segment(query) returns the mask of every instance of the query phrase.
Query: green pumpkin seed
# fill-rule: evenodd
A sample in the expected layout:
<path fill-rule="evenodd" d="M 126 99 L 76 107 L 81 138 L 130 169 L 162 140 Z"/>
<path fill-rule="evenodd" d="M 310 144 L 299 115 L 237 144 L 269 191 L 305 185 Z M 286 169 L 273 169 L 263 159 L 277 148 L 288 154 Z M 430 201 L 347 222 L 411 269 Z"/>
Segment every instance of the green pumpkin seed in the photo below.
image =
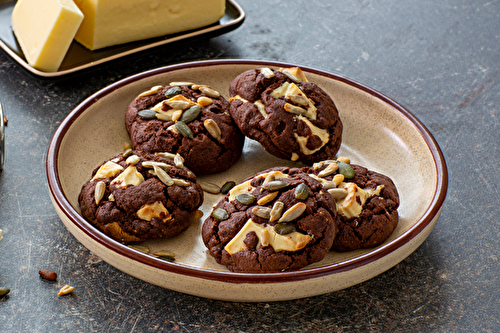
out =
<path fill-rule="evenodd" d="M 168 99 L 173 97 L 181 93 L 182 91 L 182 90 L 179 86 L 175 86 L 170 88 L 165 92 L 165 97 Z"/>
<path fill-rule="evenodd" d="M 192 121 L 197 118 L 200 113 L 201 109 L 198 105 L 194 105 L 183 112 L 181 118 L 180 116 L 180 120 L 186 123 L 188 123 Z"/>
<path fill-rule="evenodd" d="M 295 190 L 295 198 L 298 200 L 305 200 L 308 198 L 309 194 L 309 190 L 307 186 L 303 183 L 302 183 L 298 185 Z"/>
<path fill-rule="evenodd" d="M 286 223 L 279 223 L 274 226 L 274 229 L 278 234 L 283 235 L 289 234 L 297 230 L 295 228 L 293 225 Z"/>
<path fill-rule="evenodd" d="M 244 205 L 249 205 L 255 202 L 255 196 L 249 193 L 242 193 L 238 195 L 237 194 L 236 199 L 237 201 Z"/>
<path fill-rule="evenodd" d="M 229 218 L 229 215 L 227 211 L 221 208 L 217 208 L 213 210 L 211 215 L 216 219 L 221 221 L 225 220 Z"/>
<path fill-rule="evenodd" d="M 177 121 L 175 124 L 176 129 L 184 136 L 190 139 L 193 139 L 194 136 L 192 131 L 191 130 L 187 125 L 187 124 L 182 121 Z"/>
<path fill-rule="evenodd" d="M 10 291 L 10 289 L 2 287 L 0 287 L 0 297 L 7 295 Z"/>
<path fill-rule="evenodd" d="M 229 181 L 225 183 L 224 183 L 220 191 L 222 194 L 226 194 L 236 185 L 234 181 Z"/>
<path fill-rule="evenodd" d="M 163 260 L 171 262 L 175 261 L 175 257 L 167 256 L 159 256 L 158 258 Z"/>
<path fill-rule="evenodd" d="M 138 116 L 139 116 L 142 118 L 147 120 L 156 119 L 156 113 L 154 110 L 146 109 L 138 112 Z"/>
<path fill-rule="evenodd" d="M 130 157 L 128 156 L 132 155 L 133 151 L 131 148 L 126 149 L 122 154 L 122 157 L 125 158 Z"/>
<path fill-rule="evenodd" d="M 343 177 L 350 179 L 354 177 L 355 176 L 355 172 L 352 166 L 351 165 L 341 161 L 337 161 L 337 163 L 339 167 L 338 172 L 343 175 L 345 176 Z"/>
<path fill-rule="evenodd" d="M 288 186 L 288 183 L 285 182 L 280 180 L 274 180 L 263 184 L 262 185 L 261 187 L 266 190 L 270 191 L 274 191 L 282 189 Z"/>

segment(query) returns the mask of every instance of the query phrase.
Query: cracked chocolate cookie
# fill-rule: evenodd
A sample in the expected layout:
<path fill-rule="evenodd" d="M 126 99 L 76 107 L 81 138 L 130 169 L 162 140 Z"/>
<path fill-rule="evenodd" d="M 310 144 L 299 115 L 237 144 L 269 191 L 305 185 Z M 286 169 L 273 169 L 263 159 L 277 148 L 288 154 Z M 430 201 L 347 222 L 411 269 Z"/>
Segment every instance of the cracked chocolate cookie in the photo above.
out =
<path fill-rule="evenodd" d="M 139 243 L 148 239 L 172 237 L 181 233 L 189 227 L 192 215 L 201 205 L 203 201 L 203 192 L 196 180 L 195 174 L 183 166 L 181 156 L 168 153 L 161 153 L 151 154 L 129 150 L 114 157 L 93 170 L 91 179 L 83 185 L 78 200 L 82 215 L 93 225 L 112 238 L 125 244 Z"/>
<path fill-rule="evenodd" d="M 381 244 L 391 235 L 398 223 L 398 215 L 399 197 L 396 187 L 390 178 L 377 172 L 371 171 L 364 167 L 356 165 L 351 165 L 348 158 L 341 157 L 337 160 L 328 160 L 316 163 L 310 168 L 305 170 L 310 176 L 316 178 L 335 200 L 337 207 L 337 223 L 339 231 L 332 245 L 332 250 L 343 252 L 363 248 L 370 248 Z"/>
<path fill-rule="evenodd" d="M 133 145 L 134 149 L 150 152 L 167 151 L 180 154 L 185 160 L 185 165 L 196 174 L 210 174 L 226 170 L 236 162 L 241 155 L 244 141 L 244 137 L 232 119 L 229 113 L 229 103 L 216 91 L 205 85 L 199 85 L 188 82 L 173 82 L 166 86 L 156 86 L 138 96 L 129 106 L 126 112 L 125 123 Z"/>
<path fill-rule="evenodd" d="M 296 270 L 314 262 L 321 261 L 330 249 L 337 232 L 335 203 L 332 197 L 322 186 L 320 182 L 310 177 L 299 168 L 275 167 L 259 173 L 246 179 L 231 189 L 228 194 L 214 206 L 210 216 L 204 222 L 202 228 L 202 238 L 210 253 L 219 264 L 226 265 L 229 270 L 236 272 L 275 272 Z"/>
<path fill-rule="evenodd" d="M 328 94 L 315 84 L 309 82 L 299 67 L 276 70 L 265 68 L 248 70 L 237 76 L 231 83 L 229 88 L 230 96 L 230 113 L 244 135 L 259 142 L 268 152 L 280 158 L 309 164 L 331 158 L 335 155 L 340 147 L 343 126 L 336 107 L 333 101 Z"/>

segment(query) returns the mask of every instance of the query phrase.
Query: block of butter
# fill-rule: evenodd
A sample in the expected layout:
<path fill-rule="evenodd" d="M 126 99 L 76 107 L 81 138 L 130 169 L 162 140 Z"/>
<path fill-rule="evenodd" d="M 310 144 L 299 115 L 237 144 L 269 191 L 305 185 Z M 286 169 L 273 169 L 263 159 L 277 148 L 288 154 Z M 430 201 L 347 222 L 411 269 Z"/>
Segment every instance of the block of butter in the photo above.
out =
<path fill-rule="evenodd" d="M 14 33 L 29 64 L 33 67 L 40 70 L 50 72 L 57 71 L 64 58 L 77 30 L 83 19 L 83 14 L 72 0 L 19 0 L 14 7 L 12 14 L 12 28 Z"/>
<path fill-rule="evenodd" d="M 75 37 L 77 41 L 89 49 L 94 50 L 114 45 L 185 31 L 202 27 L 215 23 L 223 17 L 225 12 L 225 0 L 126 0 L 74 0 L 84 15 L 84 19 Z"/>

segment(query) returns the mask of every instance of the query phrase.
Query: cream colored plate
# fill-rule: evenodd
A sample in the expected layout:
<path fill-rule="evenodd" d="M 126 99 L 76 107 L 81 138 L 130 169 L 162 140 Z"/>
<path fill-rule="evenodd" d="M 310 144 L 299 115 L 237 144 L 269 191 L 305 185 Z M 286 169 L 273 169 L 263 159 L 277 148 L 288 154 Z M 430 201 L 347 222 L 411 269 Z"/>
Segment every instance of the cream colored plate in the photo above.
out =
<path fill-rule="evenodd" d="M 413 115 L 395 102 L 370 88 L 346 78 L 312 68 L 302 67 L 310 81 L 317 84 L 330 94 L 338 107 L 344 126 L 343 142 L 339 154 L 350 157 L 352 162 L 389 176 L 393 179 L 399 191 L 401 200 L 399 225 L 390 238 L 382 245 L 374 249 L 340 253 L 331 252 L 321 261 L 299 271 L 266 274 L 233 273 L 218 264 L 207 252 L 200 235 L 201 224 L 210 212 L 212 205 L 223 196 L 206 194 L 203 207 L 203 219 L 192 221 L 191 227 L 180 236 L 170 239 L 144 242 L 153 250 L 169 250 L 175 253 L 177 260 L 173 263 L 151 257 L 111 240 L 93 227 L 80 216 L 77 199 L 81 187 L 90 177 L 92 170 L 106 159 L 122 151 L 124 143 L 129 141 L 124 125 L 124 113 L 129 103 L 141 92 L 153 86 L 174 81 L 189 81 L 211 85 L 226 97 L 229 84 L 238 74 L 248 69 L 263 67 L 290 67 L 296 65 L 291 64 L 245 60 L 216 60 L 181 64 L 157 69 L 127 78 L 103 89 L 86 99 L 67 116 L 55 133 L 49 147 L 47 159 L 47 174 L 51 196 L 56 210 L 66 227 L 84 246 L 110 264 L 126 273 L 159 286 L 185 293 L 215 299 L 239 301 L 272 301 L 293 299 L 317 295 L 342 289 L 369 279 L 392 267 L 409 255 L 428 237 L 437 220 L 447 192 L 447 168 L 440 149 L 430 133 Z M 229 180 L 239 181 L 256 172 L 274 166 L 294 164 L 292 162 L 278 159 L 265 152 L 256 141 L 247 140 L 242 157 L 235 165 L 225 172 L 199 178 L 220 185 Z"/>

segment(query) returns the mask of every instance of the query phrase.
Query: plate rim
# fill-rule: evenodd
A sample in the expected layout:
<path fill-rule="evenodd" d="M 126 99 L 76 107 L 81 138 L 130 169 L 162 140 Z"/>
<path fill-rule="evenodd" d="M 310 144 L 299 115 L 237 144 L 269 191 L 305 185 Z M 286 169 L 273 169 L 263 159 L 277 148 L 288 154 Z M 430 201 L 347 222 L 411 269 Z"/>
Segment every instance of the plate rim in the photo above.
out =
<path fill-rule="evenodd" d="M 333 274 L 340 273 L 372 263 L 398 250 L 417 236 L 438 216 L 444 203 L 448 188 L 448 171 L 444 156 L 435 138 L 420 120 L 398 103 L 376 90 L 354 80 L 341 75 L 308 66 L 285 62 L 245 59 L 218 59 L 187 62 L 156 68 L 136 74 L 120 80 L 99 90 L 84 100 L 71 111 L 63 120 L 54 133 L 49 144 L 46 160 L 46 173 L 49 189 L 54 202 L 57 206 L 80 231 L 102 246 L 126 258 L 170 273 L 229 283 L 241 283 L 260 284 L 292 282 L 317 278 Z M 165 261 L 143 254 L 104 235 L 81 217 L 71 204 L 61 189 L 61 183 L 57 169 L 58 153 L 63 136 L 74 121 L 93 104 L 122 87 L 151 76 L 178 70 L 200 67 L 209 67 L 223 65 L 250 65 L 257 68 L 265 66 L 280 67 L 293 67 L 298 66 L 305 71 L 335 80 L 361 90 L 382 101 L 392 108 L 411 123 L 422 137 L 432 155 L 437 178 L 432 199 L 419 220 L 397 238 L 366 253 L 344 261 L 320 267 L 306 268 L 296 271 L 272 273 L 238 273 L 206 269 Z"/>
<path fill-rule="evenodd" d="M 225 0 L 237 9 L 238 15 L 235 19 L 223 24 L 214 25 L 199 29 L 186 33 L 182 33 L 178 36 L 161 40 L 138 47 L 134 48 L 106 57 L 64 70 L 52 72 L 47 72 L 36 69 L 30 65 L 15 52 L 0 37 L 0 49 L 2 49 L 21 66 L 33 74 L 46 78 L 63 76 L 72 73 L 77 72 L 84 69 L 89 68 L 123 57 L 159 46 L 194 37 L 205 34 L 221 32 L 221 34 L 227 32 L 228 29 L 235 29 L 241 25 L 246 18 L 246 14 L 242 7 L 234 0 Z M 227 5 L 225 11 L 227 13 Z"/>

